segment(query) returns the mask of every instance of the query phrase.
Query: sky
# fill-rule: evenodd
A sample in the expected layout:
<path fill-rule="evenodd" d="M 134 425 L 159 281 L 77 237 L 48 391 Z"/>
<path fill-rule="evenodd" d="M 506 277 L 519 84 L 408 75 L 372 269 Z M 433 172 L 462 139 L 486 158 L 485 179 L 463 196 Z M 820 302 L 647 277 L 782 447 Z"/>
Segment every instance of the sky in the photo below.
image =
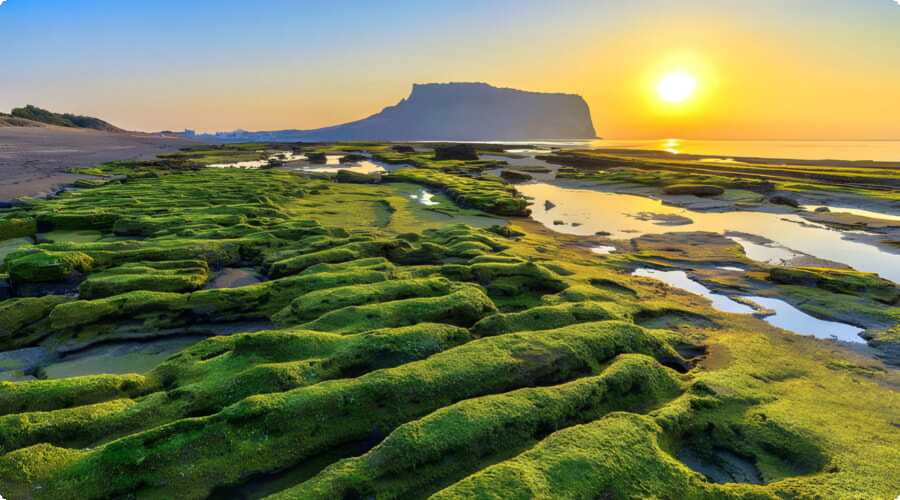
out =
<path fill-rule="evenodd" d="M 477 81 L 524 90 L 581 94 L 588 101 L 598 136 L 615 139 L 900 139 L 900 5 L 897 0 L 378 0 L 256 0 L 252 1 L 207 0 L 0 0 L 0 111 L 31 104 L 60 112 L 97 116 L 126 129 L 148 131 L 194 129 L 199 131 L 305 129 L 333 125 L 369 116 L 409 95 L 413 83 Z M 682 104 L 660 100 L 655 85 L 671 72 L 685 72 L 697 80 L 696 92 Z"/>

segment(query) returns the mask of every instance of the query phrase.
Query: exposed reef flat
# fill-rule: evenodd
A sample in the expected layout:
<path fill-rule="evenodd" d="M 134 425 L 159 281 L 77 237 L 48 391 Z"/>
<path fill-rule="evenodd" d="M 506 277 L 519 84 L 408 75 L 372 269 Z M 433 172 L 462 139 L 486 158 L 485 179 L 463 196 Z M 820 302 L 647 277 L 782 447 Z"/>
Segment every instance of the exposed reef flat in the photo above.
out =
<path fill-rule="evenodd" d="M 23 378 L 26 360 L 34 380 L 0 383 L 0 485 L 8 498 L 196 498 L 241 496 L 244 485 L 271 484 L 272 498 L 767 498 L 888 498 L 895 497 L 900 413 L 899 372 L 830 341 L 790 333 L 752 315 L 720 312 L 706 299 L 630 273 L 637 261 L 662 267 L 678 262 L 731 268 L 705 279 L 738 290 L 748 281 L 810 293 L 824 304 L 852 296 L 864 307 L 895 302 L 893 284 L 864 273 L 816 269 L 776 271 L 751 262 L 734 242 L 705 232 L 682 241 L 648 237 L 628 245 L 604 237 L 560 234 L 527 218 L 528 204 L 502 177 L 485 173 L 503 166 L 494 160 L 436 160 L 429 151 L 397 151 L 390 144 L 254 145 L 187 150 L 155 161 L 119 162 L 80 171 L 106 180 L 44 200 L 21 200 L 0 215 L 0 239 L 19 241 L 4 259 L 4 276 L 16 296 L 0 303 L 0 351 L 36 348 L 18 364 L 2 357 L 0 372 Z M 145 372 L 40 380 L 55 352 L 73 361 L 144 335 L 178 338 L 199 328 L 214 336 L 190 345 Z M 264 159 L 288 148 L 300 154 L 363 150 L 386 164 L 414 166 L 374 177 L 371 183 L 338 182 L 340 175 L 276 169 L 207 168 L 203 165 Z M 216 273 L 250 268 L 266 281 L 211 288 Z M 22 296 L 19 291 L 58 285 L 69 294 Z M 623 253 L 596 255 L 590 247 L 611 242 Z M 430 188 L 429 205 L 413 195 Z M 37 244 L 38 232 L 56 236 Z"/>

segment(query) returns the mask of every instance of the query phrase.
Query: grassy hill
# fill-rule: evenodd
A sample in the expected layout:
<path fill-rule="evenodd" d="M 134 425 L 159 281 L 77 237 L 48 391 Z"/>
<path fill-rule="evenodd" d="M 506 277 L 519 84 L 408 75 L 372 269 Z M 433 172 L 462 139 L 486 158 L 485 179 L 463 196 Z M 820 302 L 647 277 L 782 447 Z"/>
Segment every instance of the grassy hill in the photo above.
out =
<path fill-rule="evenodd" d="M 123 132 L 125 131 L 99 118 L 63 113 L 56 113 L 31 105 L 26 105 L 25 107 L 12 109 L 11 114 L 0 114 L 0 126 L 38 126 L 42 124 L 74 128 L 83 128 L 109 132 Z"/>

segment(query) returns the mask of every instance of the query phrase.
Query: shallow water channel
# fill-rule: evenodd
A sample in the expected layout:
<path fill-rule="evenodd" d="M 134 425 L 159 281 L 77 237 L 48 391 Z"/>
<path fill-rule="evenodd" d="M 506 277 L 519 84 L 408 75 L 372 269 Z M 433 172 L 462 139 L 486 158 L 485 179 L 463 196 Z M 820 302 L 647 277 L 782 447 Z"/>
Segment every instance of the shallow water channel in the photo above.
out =
<path fill-rule="evenodd" d="M 888 252 L 857 238 L 855 234 L 832 229 L 816 224 L 812 224 L 795 214 L 742 211 L 718 213 L 695 212 L 682 208 L 665 205 L 660 201 L 636 195 L 613 193 L 584 188 L 565 187 L 544 182 L 536 182 L 516 186 L 522 194 L 532 199 L 532 218 L 555 231 L 577 235 L 591 235 L 603 231 L 610 233 L 612 238 L 629 239 L 645 234 L 658 234 L 673 231 L 704 231 L 726 235 L 744 246 L 750 258 L 776 263 L 780 259 L 803 254 L 848 265 L 859 271 L 872 272 L 895 282 L 900 282 L 900 255 Z M 684 216 L 692 222 L 679 225 L 674 229 L 663 220 L 651 219 L 640 214 L 649 214 Z M 755 235 L 771 241 L 774 245 L 754 244 L 736 233 Z"/>
<path fill-rule="evenodd" d="M 772 325 L 803 335 L 811 335 L 818 338 L 833 339 L 849 342 L 862 343 L 863 339 L 858 334 L 863 330 L 857 327 L 837 322 L 821 320 L 805 313 L 777 298 L 753 296 L 742 297 L 762 307 L 761 311 L 746 304 L 740 303 L 726 296 L 714 293 L 702 284 L 689 278 L 685 271 L 664 271 L 642 268 L 633 272 L 634 276 L 655 278 L 672 286 L 697 294 L 710 300 L 713 307 L 724 312 L 741 313 L 774 312 L 762 318 Z"/>

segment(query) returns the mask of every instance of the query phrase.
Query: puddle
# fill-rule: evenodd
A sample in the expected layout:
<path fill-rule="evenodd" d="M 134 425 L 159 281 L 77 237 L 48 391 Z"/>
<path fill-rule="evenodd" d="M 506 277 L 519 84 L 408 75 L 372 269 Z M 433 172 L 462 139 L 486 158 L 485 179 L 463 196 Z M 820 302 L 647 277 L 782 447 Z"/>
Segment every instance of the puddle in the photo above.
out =
<path fill-rule="evenodd" d="M 692 449 L 681 449 L 677 454 L 678 459 L 691 469 L 703 475 L 712 482 L 720 484 L 731 483 L 764 484 L 760 472 L 752 460 L 742 457 L 728 450 L 716 447 L 707 453 Z"/>
<path fill-rule="evenodd" d="M 804 254 L 793 251 L 787 248 L 770 244 L 766 244 L 753 242 L 745 238 L 734 236 L 729 236 L 730 239 L 738 243 L 742 246 L 747 257 L 753 260 L 764 263 L 776 265 L 781 265 L 798 258 L 804 257 Z"/>
<path fill-rule="evenodd" d="M 589 236 L 599 232 L 609 233 L 612 238 L 628 239 L 645 234 L 658 234 L 666 230 L 650 220 L 640 220 L 628 215 L 642 212 L 677 215 L 691 219 L 693 223 L 678 226 L 678 231 L 705 231 L 719 234 L 738 233 L 762 236 L 782 249 L 747 244 L 749 256 L 755 260 L 790 259 L 797 255 L 807 254 L 817 258 L 845 264 L 857 270 L 876 273 L 895 282 L 900 282 L 900 255 L 887 252 L 874 245 L 863 241 L 850 239 L 847 233 L 809 224 L 798 215 L 745 211 L 719 213 L 697 212 L 665 205 L 660 201 L 635 195 L 605 192 L 591 189 L 569 188 L 543 182 L 520 184 L 516 189 L 532 200 L 532 218 L 550 229 L 569 234 Z M 554 225 L 554 221 L 563 221 L 564 225 Z"/>
<path fill-rule="evenodd" d="M 815 212 L 819 208 L 828 208 L 830 211 L 825 213 L 841 214 L 842 213 L 872 218 L 877 219 L 895 221 L 900 222 L 900 216 L 866 210 L 862 209 L 842 207 L 825 206 L 817 205 L 803 205 L 798 208 L 811 212 Z"/>
<path fill-rule="evenodd" d="M 252 268 L 224 268 L 217 276 L 204 286 L 205 289 L 236 288 L 256 284 L 264 281 L 256 270 Z"/>
<path fill-rule="evenodd" d="M 24 245 L 31 245 L 35 243 L 31 237 L 23 237 L 19 238 L 14 238 L 0 241 L 0 263 L 9 254 L 17 250 Z"/>
<path fill-rule="evenodd" d="M 634 276 L 655 278 L 668 284 L 671 286 L 682 289 L 701 296 L 711 300 L 713 307 L 724 312 L 741 313 L 752 313 L 756 310 L 749 306 L 737 302 L 723 295 L 716 294 L 701 284 L 689 278 L 686 272 L 682 271 L 665 271 L 643 268 L 635 270 L 632 274 Z"/>
<path fill-rule="evenodd" d="M 864 341 L 858 334 L 862 332 L 861 328 L 846 324 L 818 319 L 799 310 L 782 300 L 766 297 L 746 297 L 750 300 L 765 308 L 775 311 L 774 315 L 767 316 L 763 319 L 772 325 L 803 335 L 812 335 L 818 338 L 835 339 L 848 342 L 863 343 Z"/>
<path fill-rule="evenodd" d="M 597 246 L 592 248 L 591 247 L 591 251 L 596 254 L 605 255 L 613 253 L 617 251 L 617 248 L 612 246 Z"/>
<path fill-rule="evenodd" d="M 168 357 L 206 338 L 205 336 L 182 336 L 146 341 L 129 341 L 109 343 L 96 346 L 65 356 L 58 361 L 41 368 L 45 379 L 58 379 L 88 375 L 144 373 L 154 368 Z"/>
<path fill-rule="evenodd" d="M 774 298 L 753 296 L 745 298 L 757 304 L 762 308 L 771 310 L 776 313 L 762 318 L 770 324 L 801 335 L 809 335 L 825 339 L 834 339 L 847 342 L 864 343 L 863 339 L 858 335 L 863 329 L 851 325 L 818 319 L 799 310 L 784 301 Z M 634 271 L 633 276 L 649 277 L 657 279 L 670 285 L 696 294 L 711 300 L 713 307 L 724 312 L 741 313 L 752 313 L 757 312 L 755 308 L 735 301 L 723 295 L 714 293 L 703 285 L 689 278 L 685 271 L 665 271 L 643 268 Z"/>
<path fill-rule="evenodd" d="M 410 198 L 417 201 L 423 205 L 428 206 L 433 206 L 441 204 L 433 199 L 436 194 L 423 189 L 418 192 L 418 193 L 413 195 L 409 195 Z"/>
<path fill-rule="evenodd" d="M 729 266 L 723 266 L 719 267 L 716 267 L 716 269 L 728 271 L 741 272 L 747 271 L 745 269 L 737 267 Z"/>
<path fill-rule="evenodd" d="M 265 167 L 269 165 L 270 160 L 282 161 L 285 162 L 301 160 L 305 158 L 303 155 L 298 155 L 291 151 L 284 151 L 272 155 L 266 159 L 222 164 L 211 164 L 206 166 L 209 168 L 232 168 L 253 169 L 257 169 Z"/>

